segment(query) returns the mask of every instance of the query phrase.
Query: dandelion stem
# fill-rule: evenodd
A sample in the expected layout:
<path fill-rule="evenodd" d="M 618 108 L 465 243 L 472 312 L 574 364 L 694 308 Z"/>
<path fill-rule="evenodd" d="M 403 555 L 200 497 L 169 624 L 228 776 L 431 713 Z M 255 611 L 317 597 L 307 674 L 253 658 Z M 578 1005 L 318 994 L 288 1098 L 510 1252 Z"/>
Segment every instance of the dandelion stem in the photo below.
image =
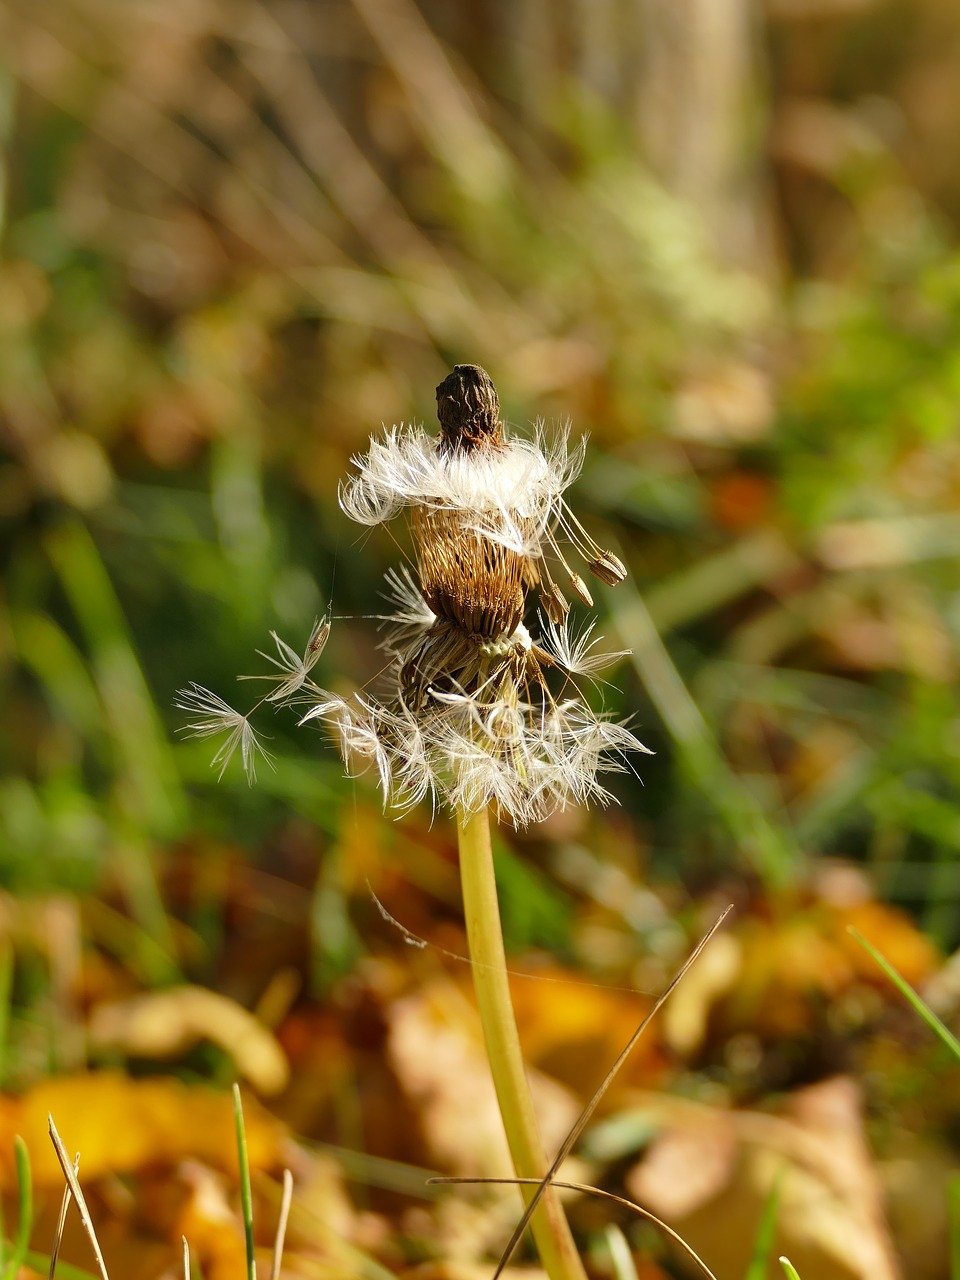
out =
<path fill-rule="evenodd" d="M 542 1178 L 548 1166 L 532 1105 L 508 983 L 493 865 L 488 811 L 484 809 L 474 813 L 458 812 L 458 829 L 462 894 L 473 977 L 489 1063 L 515 1171 L 518 1178 Z M 545 1194 L 530 1223 L 543 1266 L 551 1280 L 584 1280 L 584 1273 L 559 1199 L 551 1189 Z M 523 1193 L 529 1199 L 537 1189 L 529 1186 Z"/>

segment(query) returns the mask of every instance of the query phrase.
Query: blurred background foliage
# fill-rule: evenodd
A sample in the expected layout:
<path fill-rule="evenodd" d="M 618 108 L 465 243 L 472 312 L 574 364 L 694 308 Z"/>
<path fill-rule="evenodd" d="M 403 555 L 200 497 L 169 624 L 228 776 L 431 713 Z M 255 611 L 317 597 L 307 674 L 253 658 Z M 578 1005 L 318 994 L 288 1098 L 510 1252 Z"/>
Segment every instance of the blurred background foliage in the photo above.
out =
<path fill-rule="evenodd" d="M 956 684 L 960 638 L 960 251 L 960 15 L 951 0 L 576 0 L 448 5 L 435 0 L 165 0 L 5 0 L 0 9 L 3 257 L 0 261 L 0 518 L 2 522 L 0 876 L 10 892 L 97 888 L 133 908 L 132 948 L 155 979 L 183 964 L 163 901 L 183 850 L 237 845 L 271 868 L 315 832 L 310 887 L 319 981 L 349 966 L 360 945 L 345 904 L 409 840 L 427 850 L 411 874 L 455 902 L 441 828 L 379 826 L 367 784 L 346 781 L 324 740 L 269 724 L 277 765 L 250 791 L 237 769 L 216 784 L 205 743 L 178 740 L 174 690 L 194 679 L 232 698 L 234 673 L 254 671 L 272 628 L 297 647 L 324 608 L 341 616 L 320 667 L 324 683 L 346 687 L 372 676 L 380 575 L 397 553 L 385 538 L 359 536 L 336 508 L 337 479 L 380 423 L 434 419 L 434 386 L 456 361 L 480 362 L 493 373 L 510 424 L 571 419 L 593 442 L 574 500 L 588 525 L 629 563 L 631 581 L 602 599 L 603 630 L 634 653 L 608 696 L 657 751 L 608 815 L 570 815 L 518 839 L 531 858 L 503 862 L 522 890 L 507 911 L 516 942 L 565 945 L 563 881 L 597 891 L 595 859 L 672 888 L 677 905 L 725 880 L 792 897 L 824 855 L 866 863 L 886 899 L 907 905 L 941 947 L 959 942 L 960 736 Z"/>
<path fill-rule="evenodd" d="M 383 1071 L 371 1028 L 396 1016 L 401 979 L 360 962 L 400 941 L 369 900 L 369 884 L 414 933 L 462 953 L 455 861 L 445 817 L 385 822 L 370 784 L 348 780 L 323 737 L 262 721 L 277 761 L 252 790 L 233 766 L 218 785 L 206 743 L 179 738 L 174 691 L 193 679 L 235 700 L 235 673 L 257 671 L 272 629 L 299 648 L 324 609 L 338 616 L 318 677 L 345 690 L 374 676 L 381 575 L 399 553 L 385 536 L 358 534 L 337 509 L 337 480 L 381 423 L 434 419 L 434 387 L 455 362 L 481 362 L 493 375 L 508 423 L 567 420 L 593 442 L 573 500 L 587 527 L 628 562 L 630 580 L 598 601 L 602 631 L 634 654 L 604 694 L 658 753 L 615 784 L 620 807 L 502 835 L 499 854 L 508 940 L 603 981 L 654 990 L 714 902 L 738 901 L 737 960 L 693 985 L 664 1030 L 670 1053 L 745 1099 L 859 1064 L 875 1093 L 875 1140 L 901 1156 L 898 1242 L 914 1242 L 909 1275 L 941 1277 L 945 1220 L 911 1228 L 948 1156 L 923 1164 L 906 1133 L 956 1132 L 956 1076 L 901 1024 L 858 1059 L 857 1034 L 877 1013 L 876 974 L 843 932 L 852 918 L 916 982 L 960 942 L 960 717 L 956 700 L 960 642 L 960 11 L 952 0 L 326 0 L 3 0 L 0 4 L 0 530 L 4 576 L 0 604 L 0 925 L 0 1007 L 0 1077 L 13 1086 L 114 1053 L 86 1040 L 85 1013 L 99 1001 L 187 978 L 228 994 L 280 1030 L 294 1079 L 279 1109 L 302 1132 L 407 1162 L 419 1148 L 376 1099 Z M 609 1019 L 599 994 L 565 1041 L 547 986 L 538 983 L 525 1012 L 531 1058 L 586 1096 L 635 1019 L 635 1002 Z M 231 1033 L 185 1054 L 182 1071 L 228 1081 Z M 939 1008 L 956 1011 L 955 970 L 945 969 Z M 911 911 L 921 931 L 866 897 Z"/>

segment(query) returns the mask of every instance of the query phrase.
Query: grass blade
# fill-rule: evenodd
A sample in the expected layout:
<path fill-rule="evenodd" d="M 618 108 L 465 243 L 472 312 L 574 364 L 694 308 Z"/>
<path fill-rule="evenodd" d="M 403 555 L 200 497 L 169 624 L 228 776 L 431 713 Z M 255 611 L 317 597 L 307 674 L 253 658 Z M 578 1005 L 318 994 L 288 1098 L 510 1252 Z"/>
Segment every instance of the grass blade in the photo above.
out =
<path fill-rule="evenodd" d="M 59 1280 L 96 1280 L 92 1273 L 78 1266 L 61 1262 L 55 1266 Z M 31 1269 L 41 1275 L 49 1268 L 49 1260 L 45 1254 L 29 1251 L 26 1257 L 26 1263 Z"/>
<path fill-rule="evenodd" d="M 72 1195 L 69 1184 L 65 1184 L 49 1259 L 48 1280 L 53 1280 L 63 1236 L 67 1213 Z M 78 1176 L 80 1157 L 77 1152 L 73 1167 L 74 1177 Z"/>
<path fill-rule="evenodd" d="M 249 1161 L 239 1085 L 234 1083 L 233 1089 L 235 1122 L 240 1176 L 241 1199 L 247 1262 L 247 1280 L 256 1280 L 256 1265 L 254 1247 L 252 1197 Z"/>
<path fill-rule="evenodd" d="M 800 1280 L 798 1273 L 786 1257 L 782 1256 L 778 1259 L 788 1280 Z"/>
<path fill-rule="evenodd" d="M 647 1027 L 699 957 L 734 907 L 729 904 L 702 938 L 675 975 L 650 1008 L 570 1130 L 533 1196 L 529 1201 L 522 1216 L 501 1255 L 492 1280 L 498 1280 L 513 1254 L 538 1204 L 553 1181 L 560 1167 L 586 1127 L 607 1090 Z"/>
<path fill-rule="evenodd" d="M 32 1185 L 29 1155 L 24 1141 L 18 1134 L 14 1140 L 14 1152 L 17 1176 L 18 1198 L 18 1229 L 10 1257 L 3 1269 L 3 1280 L 15 1280 L 27 1256 L 33 1221 Z"/>
<path fill-rule="evenodd" d="M 552 1179 L 551 1185 L 561 1190 L 566 1189 L 605 1200 L 624 1208 L 651 1223 L 674 1243 L 698 1269 L 707 1280 L 717 1280 L 716 1276 L 688 1243 L 677 1232 L 651 1211 L 636 1203 L 609 1191 L 588 1184 Z M 543 1185 L 539 1180 L 533 1179 L 497 1177 L 436 1176 L 430 1179 L 430 1184 L 442 1186 L 455 1185 Z"/>
<path fill-rule="evenodd" d="M 616 1280 L 639 1280 L 635 1264 L 626 1238 L 622 1230 L 612 1223 L 607 1228 L 605 1234 L 613 1265 L 613 1273 Z"/>
<path fill-rule="evenodd" d="M 754 1245 L 752 1257 L 746 1276 L 746 1280 L 764 1280 L 767 1275 L 767 1261 L 773 1249 L 776 1230 L 780 1196 L 780 1189 L 782 1173 L 778 1173 L 764 1206 Z"/>
<path fill-rule="evenodd" d="M 800 856 L 796 842 L 787 825 L 774 823 L 730 765 L 713 732 L 685 684 L 657 630 L 639 593 L 625 584 L 612 617 L 617 631 L 631 651 L 633 665 L 674 742 L 682 767 L 726 828 L 736 847 L 745 852 L 768 887 L 789 884 Z"/>
<path fill-rule="evenodd" d="M 917 1014 L 950 1050 L 956 1058 L 960 1061 L 960 1042 L 933 1011 L 901 976 L 885 957 L 853 927 L 849 927 L 849 932 L 875 961 L 914 1009 Z"/>

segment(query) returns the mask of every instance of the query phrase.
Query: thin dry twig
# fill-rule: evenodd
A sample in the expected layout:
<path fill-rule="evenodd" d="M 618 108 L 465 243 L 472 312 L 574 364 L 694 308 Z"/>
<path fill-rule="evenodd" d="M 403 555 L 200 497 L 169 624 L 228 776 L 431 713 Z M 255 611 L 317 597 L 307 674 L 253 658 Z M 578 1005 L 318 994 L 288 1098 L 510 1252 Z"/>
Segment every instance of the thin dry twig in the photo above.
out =
<path fill-rule="evenodd" d="M 716 1276 L 687 1242 L 673 1229 L 650 1211 L 630 1200 L 592 1185 L 553 1179 L 551 1185 L 556 1188 L 574 1191 L 609 1200 L 636 1213 L 656 1226 L 677 1244 L 677 1245 L 703 1273 L 707 1280 L 717 1280 Z M 482 1177 L 449 1177 L 433 1177 L 427 1181 L 429 1185 L 469 1184 L 522 1185 L 545 1185 L 534 1179 Z"/>
<path fill-rule="evenodd" d="M 289 1169 L 284 1168 L 282 1194 L 279 1217 L 274 1243 L 270 1276 L 270 1280 L 279 1280 L 282 1256 L 288 1219 L 292 1196 L 293 1182 L 293 1176 Z"/>
<path fill-rule="evenodd" d="M 189 1246 L 186 1236 L 182 1236 L 183 1266 L 183 1270 L 184 1280 L 191 1280 L 191 1276 L 190 1253 Z"/>
<path fill-rule="evenodd" d="M 69 1183 L 65 1186 L 53 1241 L 51 1248 L 48 1280 L 53 1280 L 57 1261 L 64 1231 L 66 1216 L 72 1193 Z M 73 1166 L 73 1171 L 75 1178 L 78 1173 L 81 1154 L 77 1153 Z"/>
<path fill-rule="evenodd" d="M 392 914 L 375 893 L 368 878 L 366 885 L 369 896 L 382 919 L 399 933 L 404 943 L 418 950 L 429 948 L 440 956 L 475 969 L 489 968 L 467 955 L 445 948 L 414 933 Z M 608 992 L 621 992 L 634 996 L 638 994 L 637 987 L 611 984 L 579 978 L 572 978 L 568 975 L 554 976 L 507 967 L 505 971 L 510 978 L 531 982 L 580 987 Z"/>
<path fill-rule="evenodd" d="M 720 915 L 649 1010 L 569 1132 L 543 1179 L 539 1182 L 537 1191 L 531 1198 L 502 1254 L 492 1280 L 498 1280 L 513 1254 L 533 1214 L 549 1186 L 553 1183 L 557 1172 L 586 1127 L 595 1110 L 644 1031 L 665 1002 L 682 980 L 733 909 L 731 904 Z"/>
<path fill-rule="evenodd" d="M 77 1176 L 69 1160 L 63 1143 L 56 1128 L 52 1115 L 48 1115 L 48 1128 L 55 1151 L 70 1192 L 77 1205 L 84 1228 L 90 1240 L 102 1280 L 110 1280 L 99 1243 Z"/>

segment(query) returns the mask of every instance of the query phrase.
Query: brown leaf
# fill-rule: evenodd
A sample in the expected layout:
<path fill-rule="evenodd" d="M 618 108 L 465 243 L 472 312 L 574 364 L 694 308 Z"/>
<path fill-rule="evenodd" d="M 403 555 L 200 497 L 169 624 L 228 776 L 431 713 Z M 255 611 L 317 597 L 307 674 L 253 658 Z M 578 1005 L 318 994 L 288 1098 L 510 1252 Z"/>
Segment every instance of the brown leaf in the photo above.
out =
<path fill-rule="evenodd" d="M 778 1192 L 777 1226 L 768 1276 L 781 1276 L 774 1259 L 786 1253 L 800 1274 L 822 1280 L 898 1280 L 899 1274 L 882 1212 L 880 1184 L 864 1139 L 858 1087 L 851 1079 L 839 1077 L 797 1092 L 790 1098 L 782 1116 L 719 1110 L 664 1098 L 652 1101 L 652 1108 L 666 1123 L 645 1159 L 626 1179 L 630 1196 L 668 1222 L 705 1259 L 720 1280 L 740 1280 L 747 1269 L 763 1212 L 776 1188 Z"/>
<path fill-rule="evenodd" d="M 902 911 L 868 899 L 859 901 L 819 901 L 792 913 L 785 919 L 764 920 L 756 917 L 740 922 L 732 936 L 741 949 L 739 972 L 730 971 L 726 989 L 719 983 L 714 991 L 713 1029 L 726 1037 L 744 1030 L 768 1039 L 807 1035 L 817 1030 L 824 1006 L 840 1009 L 842 996 L 868 985 L 892 1000 L 896 998 L 893 988 L 874 961 L 849 933 L 850 926 L 857 929 L 883 953 L 913 986 L 924 981 L 937 965 L 937 950 Z M 677 992 L 682 1004 L 685 990 Z"/>
<path fill-rule="evenodd" d="M 446 1168 L 461 1175 L 498 1176 L 510 1169 L 509 1157 L 483 1046 L 479 1018 L 452 984 L 441 978 L 418 994 L 395 1002 L 389 1011 L 388 1056 L 407 1095 L 416 1102 L 436 1160 Z M 531 1070 L 530 1081 L 545 1146 L 549 1152 L 559 1147 L 578 1111 L 575 1100 L 559 1084 Z"/>
<path fill-rule="evenodd" d="M 231 1280 L 246 1273 L 246 1251 L 242 1224 L 227 1196 L 223 1181 L 209 1169 L 193 1160 L 181 1168 L 180 1180 L 187 1188 L 189 1194 L 175 1221 L 176 1235 L 187 1237 L 193 1259 L 199 1264 L 202 1274 L 210 1280 Z"/>
<path fill-rule="evenodd" d="M 716 999 L 729 991 L 739 975 L 742 961 L 742 949 L 739 940 L 730 933 L 720 933 L 714 938 L 674 992 L 660 1014 L 662 1031 L 665 1040 L 676 1053 L 686 1057 L 697 1050 L 705 1038 L 709 1013 Z"/>

